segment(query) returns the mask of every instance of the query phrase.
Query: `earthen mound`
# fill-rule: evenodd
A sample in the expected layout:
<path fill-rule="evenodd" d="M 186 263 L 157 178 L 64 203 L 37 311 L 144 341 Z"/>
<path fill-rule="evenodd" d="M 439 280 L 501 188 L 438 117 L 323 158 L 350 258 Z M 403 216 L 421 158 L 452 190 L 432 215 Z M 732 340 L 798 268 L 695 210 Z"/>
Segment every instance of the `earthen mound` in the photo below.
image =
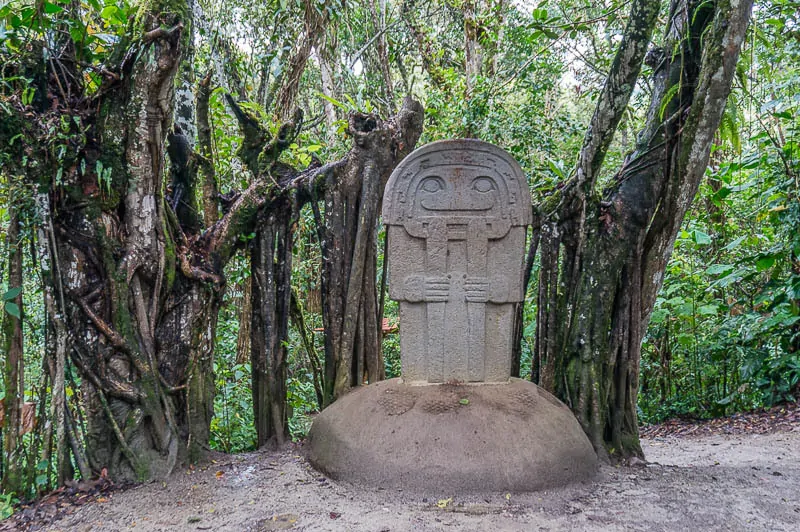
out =
<path fill-rule="evenodd" d="M 596 454 L 571 411 L 551 395 L 532 383 L 517 379 L 501 384 L 458 385 L 454 384 L 412 386 L 393 379 L 356 389 L 323 411 L 314 421 L 309 436 L 310 462 L 332 478 L 361 484 L 419 490 L 496 491 L 529 491 L 559 486 L 591 477 L 596 470 Z"/>

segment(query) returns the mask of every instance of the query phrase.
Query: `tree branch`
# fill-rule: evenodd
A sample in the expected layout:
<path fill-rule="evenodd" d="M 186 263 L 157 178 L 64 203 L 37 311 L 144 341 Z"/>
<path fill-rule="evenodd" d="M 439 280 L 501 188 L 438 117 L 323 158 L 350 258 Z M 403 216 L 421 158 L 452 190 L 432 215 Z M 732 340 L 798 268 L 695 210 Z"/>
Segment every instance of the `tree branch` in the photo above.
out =
<path fill-rule="evenodd" d="M 258 173 L 258 156 L 262 148 L 270 139 L 269 134 L 261 126 L 256 119 L 246 112 L 236 103 L 231 95 L 226 93 L 225 97 L 239 123 L 240 129 L 244 137 L 241 145 L 237 151 L 237 155 L 241 158 L 247 168 L 252 172 L 255 177 Z"/>
<path fill-rule="evenodd" d="M 401 8 L 401 17 L 413 35 L 422 60 L 423 67 L 428 73 L 434 84 L 439 88 L 445 88 L 447 84 L 440 61 L 435 60 L 436 55 L 434 52 L 432 39 L 427 35 L 416 18 L 412 10 L 414 9 L 416 0 L 403 0 Z"/>
<path fill-rule="evenodd" d="M 74 294 L 70 294 L 71 297 L 83 311 L 98 331 L 109 341 L 113 348 L 127 355 L 134 364 L 140 373 L 147 373 L 147 368 L 137 358 L 125 339 L 104 320 L 95 313 L 84 299 Z"/>
<path fill-rule="evenodd" d="M 182 22 L 178 22 L 178 24 L 169 29 L 159 27 L 146 32 L 142 37 L 143 43 L 150 43 L 158 40 L 171 38 L 177 35 L 179 35 L 184 26 Z"/>
<path fill-rule="evenodd" d="M 709 161 L 711 144 L 720 122 L 731 88 L 742 43 L 746 35 L 753 0 L 725 1 L 716 3 L 713 23 L 703 37 L 704 44 L 701 68 L 693 94 L 691 107 L 678 139 L 678 151 L 670 180 L 678 180 L 670 196 L 660 203 L 652 219 L 670 221 L 662 224 L 653 224 L 647 236 L 643 257 L 642 322 L 645 327 L 657 294 L 663 282 L 663 271 L 670 257 L 681 223 L 695 196 Z"/>
<path fill-rule="evenodd" d="M 140 403 L 144 397 L 143 393 L 137 388 L 129 383 L 122 382 L 107 376 L 102 377 L 96 374 L 89 366 L 83 356 L 79 351 L 77 345 L 73 344 L 70 357 L 72 361 L 97 390 L 104 391 L 110 395 L 117 398 L 133 404 Z"/>
<path fill-rule="evenodd" d="M 625 111 L 639 75 L 642 63 L 647 51 L 660 8 L 660 2 L 656 0 L 634 0 L 622 40 L 618 49 L 585 136 L 578 160 L 574 185 L 582 190 L 584 196 L 593 190 L 600 169 L 617 127 Z"/>
<path fill-rule="evenodd" d="M 384 122 L 370 115 L 352 114 L 350 132 L 354 139 L 354 145 L 348 154 L 338 161 L 299 172 L 285 165 L 281 165 L 281 170 L 289 176 L 276 181 L 265 167 L 266 161 L 277 159 L 277 155 L 290 143 L 297 125 L 293 122 L 284 125 L 276 138 L 261 150 L 262 155 L 259 159 L 260 171 L 253 183 L 237 198 L 226 215 L 205 233 L 198 243 L 224 265 L 240 243 L 239 236 L 254 233 L 259 213 L 268 208 L 285 193 L 294 192 L 299 194 L 301 204 L 321 195 L 327 183 L 334 181 L 347 165 L 358 159 L 356 152 L 377 139 L 390 139 L 386 145 L 398 163 L 415 145 L 422 127 L 423 109 L 421 105 L 408 96 L 398 114 Z"/>
<path fill-rule="evenodd" d="M 209 103 L 212 90 L 212 70 L 210 69 L 198 85 L 196 114 L 198 138 L 198 152 L 194 154 L 198 172 L 201 177 L 203 216 L 204 226 L 209 227 L 218 221 L 217 197 L 218 191 L 216 176 L 213 161 L 212 138 L 209 116 Z"/>
<path fill-rule="evenodd" d="M 299 91 L 299 84 L 312 50 L 318 46 L 325 33 L 330 20 L 330 11 L 325 3 L 321 6 L 314 2 L 305 2 L 304 23 L 304 31 L 299 37 L 294 50 L 285 69 L 285 73 L 282 84 L 275 98 L 276 103 L 275 114 L 283 119 L 288 118 L 295 105 L 295 99 Z"/>
<path fill-rule="evenodd" d="M 269 175 L 257 179 L 244 191 L 240 195 L 231 206 L 229 211 L 211 228 L 203 236 L 200 243 L 222 264 L 226 263 L 238 247 L 240 243 L 239 236 L 251 234 L 255 231 L 259 212 L 267 210 L 285 193 L 289 191 L 304 191 L 310 187 L 320 186 L 326 179 L 319 179 L 340 167 L 341 161 L 298 174 L 281 185 Z"/>

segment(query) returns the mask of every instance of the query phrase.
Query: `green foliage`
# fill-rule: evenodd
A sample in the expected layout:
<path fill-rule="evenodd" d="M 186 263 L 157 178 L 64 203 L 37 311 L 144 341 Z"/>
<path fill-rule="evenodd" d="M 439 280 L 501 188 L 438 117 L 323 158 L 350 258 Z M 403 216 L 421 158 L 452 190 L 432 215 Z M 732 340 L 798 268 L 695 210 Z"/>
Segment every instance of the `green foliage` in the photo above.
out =
<path fill-rule="evenodd" d="M 800 172 L 800 141 L 798 65 L 800 61 L 800 46 L 795 38 L 779 48 L 756 45 L 740 62 L 740 84 L 731 96 L 720 130 L 706 184 L 701 188 L 697 209 L 689 216 L 680 235 L 643 346 L 640 405 L 643 420 L 650 422 L 681 414 L 705 417 L 797 399 L 800 386 L 800 211 L 798 176 Z M 786 35 L 786 25 L 773 23 L 752 28 L 753 43 L 769 43 Z M 772 4 L 766 11 L 797 18 L 786 4 Z"/>
<path fill-rule="evenodd" d="M 305 372 L 301 361 L 291 360 L 290 365 L 293 369 L 293 374 L 287 378 L 287 401 L 289 416 L 289 428 L 291 436 L 295 440 L 303 439 L 307 434 L 313 420 L 312 415 L 319 410 L 317 403 L 310 370 Z"/>
<path fill-rule="evenodd" d="M 383 341 L 383 353 L 386 378 L 401 377 L 400 337 L 399 339 L 399 333 L 393 334 L 385 335 Z M 398 306 L 396 302 L 387 299 L 385 309 L 385 315 L 389 317 L 390 321 L 394 323 L 398 322 Z"/>
<path fill-rule="evenodd" d="M 216 349 L 214 365 L 216 392 L 214 407 L 215 415 L 211 422 L 211 448 L 227 452 L 241 452 L 255 449 L 256 435 L 254 424 L 251 385 L 251 370 L 250 363 L 237 363 L 237 351 L 239 307 L 241 303 L 242 292 L 237 289 L 249 273 L 248 263 L 241 257 L 237 257 L 228 267 L 228 276 L 232 288 L 226 292 L 217 327 Z"/>
<path fill-rule="evenodd" d="M 5 312 L 17 318 L 17 319 L 21 319 L 21 314 L 19 306 L 12 301 L 22 292 L 22 287 L 16 287 L 7 291 L 3 294 L 2 299 L 4 303 L 4 308 Z"/>
<path fill-rule="evenodd" d="M 19 501 L 11 494 L 0 494 L 0 521 L 9 517 L 14 514 L 15 506 Z"/>
<path fill-rule="evenodd" d="M 21 294 L 25 311 L 22 317 L 23 322 L 25 367 L 24 374 L 24 402 L 35 402 L 37 406 L 43 403 L 46 410 L 49 404 L 49 389 L 43 386 L 44 373 L 43 366 L 45 355 L 45 317 L 41 299 L 41 286 L 38 278 L 31 275 L 25 275 L 22 287 L 10 287 L 0 284 L 0 299 L 5 305 Z M 46 463 L 43 470 L 36 464 L 40 461 L 37 454 L 42 445 L 41 437 L 29 432 L 22 437 L 21 449 L 25 451 L 18 457 L 24 489 L 14 494 L 0 494 L 0 519 L 7 517 L 14 511 L 14 505 L 35 495 L 45 492 L 52 486 Z M 23 271 L 28 272 L 36 269 L 36 260 L 30 256 L 28 244 L 33 237 L 29 228 L 31 212 L 25 202 L 20 202 L 21 209 L 19 213 L 26 222 L 23 226 L 21 237 L 23 241 Z M 0 211 L 0 227 L 4 227 L 8 222 L 4 209 Z M 19 309 L 15 304 L 13 310 L 6 306 L 5 312 L 18 318 Z M 0 399 L 5 397 L 4 379 L 0 379 Z M 0 349 L 0 367 L 5 367 L 5 352 Z M 4 259 L 1 267 L 4 274 L 6 264 Z"/>
<path fill-rule="evenodd" d="M 211 444 L 212 448 L 231 453 L 254 450 L 255 446 L 256 436 L 253 420 L 252 395 L 250 390 L 251 376 L 249 364 L 229 364 L 230 358 L 220 353 L 215 364 L 215 371 L 217 394 L 215 398 L 215 415 L 211 423 Z"/>
<path fill-rule="evenodd" d="M 77 61 L 86 64 L 102 63 L 126 37 L 129 27 L 127 22 L 132 12 L 130 4 L 124 0 L 87 0 L 81 3 L 81 9 L 75 9 L 75 4 L 67 0 L 42 1 L 13 0 L 0 7 L 0 50 L 13 56 L 24 52 L 32 37 L 55 31 L 68 35 L 74 47 Z M 86 74 L 89 85 L 95 89 L 99 86 L 101 79 L 99 72 L 89 69 Z M 31 96 L 27 97 L 29 103 Z"/>
<path fill-rule="evenodd" d="M 224 97 L 225 91 L 221 88 L 217 88 L 212 92 L 209 102 L 209 118 L 212 135 L 214 154 L 214 163 L 219 186 L 221 192 L 227 192 L 232 189 L 242 189 L 248 185 L 248 178 L 241 165 L 235 155 L 242 140 L 235 118 L 231 115 L 226 106 Z"/>

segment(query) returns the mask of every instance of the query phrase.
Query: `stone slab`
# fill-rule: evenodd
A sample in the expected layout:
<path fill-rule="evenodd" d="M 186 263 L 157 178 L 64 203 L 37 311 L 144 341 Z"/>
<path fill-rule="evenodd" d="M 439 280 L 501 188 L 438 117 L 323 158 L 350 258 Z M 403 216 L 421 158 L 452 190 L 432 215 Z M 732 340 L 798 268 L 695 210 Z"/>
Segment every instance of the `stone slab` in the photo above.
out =
<path fill-rule="evenodd" d="M 526 229 L 531 220 L 530 194 L 525 176 L 516 161 L 501 148 L 479 140 L 462 139 L 435 142 L 417 149 L 400 164 L 391 175 L 384 194 L 383 223 L 387 226 L 388 244 L 387 252 L 389 297 L 399 302 L 402 377 L 408 382 L 424 383 L 461 382 L 505 382 L 510 376 L 514 306 L 524 299 L 522 284 Z"/>

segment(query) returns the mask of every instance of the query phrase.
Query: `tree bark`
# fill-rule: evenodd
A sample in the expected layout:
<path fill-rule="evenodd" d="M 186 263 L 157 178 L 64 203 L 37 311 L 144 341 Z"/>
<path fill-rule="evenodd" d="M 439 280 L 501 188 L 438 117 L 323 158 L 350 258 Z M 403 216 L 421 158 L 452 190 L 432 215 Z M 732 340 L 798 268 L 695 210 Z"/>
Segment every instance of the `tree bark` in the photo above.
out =
<path fill-rule="evenodd" d="M 328 37 L 317 50 L 320 62 L 321 86 L 321 90 L 324 95 L 330 99 L 337 100 L 337 95 L 335 89 L 334 67 L 337 50 L 336 42 L 336 38 Z M 335 127 L 335 123 L 337 119 L 336 110 L 332 101 L 324 99 L 322 103 L 325 116 L 325 124 L 326 128 L 325 132 L 326 140 L 330 146 L 336 142 L 337 133 Z"/>
<path fill-rule="evenodd" d="M 60 483 L 71 476 L 68 444 L 77 436 L 71 432 L 64 392 L 64 377 L 69 357 L 83 378 L 82 397 L 87 414 L 86 441 L 89 468 L 96 475 L 104 468 L 115 478 L 152 478 L 167 475 L 178 461 L 206 447 L 214 393 L 212 374 L 213 343 L 222 277 L 218 274 L 236 244 L 209 230 L 209 240 L 197 239 L 200 227 L 165 201 L 165 138 L 172 122 L 175 78 L 187 37 L 183 32 L 185 4 L 145 4 L 135 18 L 136 43 L 121 42 L 120 64 L 107 67 L 113 73 L 97 91 L 85 95 L 76 61 L 55 55 L 35 83 L 52 84 L 51 91 L 41 91 L 42 99 L 69 91 L 73 99 L 54 98 L 31 108 L 20 107 L 20 113 L 37 112 L 38 120 L 5 122 L 36 141 L 31 146 L 44 152 L 30 154 L 41 163 L 27 175 L 49 192 L 38 202 L 42 221 L 40 240 L 46 304 L 54 333 L 49 367 L 52 383 L 52 416 L 55 422 Z M 60 134 L 69 135 L 65 159 L 54 161 L 46 151 L 52 140 L 46 124 L 64 114 L 74 118 Z M 190 155 L 189 143 L 174 142 L 169 151 L 172 173 L 183 177 Z M 183 182 L 185 194 L 180 203 L 197 206 L 196 187 Z M 246 215 L 229 213 L 243 225 Z M 14 129 L 4 128 L 1 135 L 15 135 Z"/>
<path fill-rule="evenodd" d="M 278 154 L 295 139 L 297 126 L 302 122 L 302 114 L 295 110 L 295 121 L 284 123 L 274 141 L 265 143 L 262 127 L 229 97 L 229 102 L 238 118 L 244 134 L 240 155 L 261 184 L 242 194 L 235 204 L 238 208 L 267 196 L 272 198 L 257 231 L 252 257 L 253 320 L 251 325 L 253 362 L 253 388 L 259 446 L 273 441 L 280 446 L 288 434 L 285 405 L 286 344 L 288 332 L 292 240 L 297 214 L 305 203 L 312 202 L 323 251 L 323 320 L 326 331 L 325 391 L 328 402 L 348 389 L 366 371 L 371 382 L 383 379 L 383 365 L 380 358 L 375 279 L 375 233 L 378 209 L 386 180 L 396 165 L 415 145 L 422 129 L 422 107 L 408 98 L 398 115 L 387 121 L 357 113 L 350 115 L 350 132 L 355 145 L 342 160 L 321 167 L 313 166 L 301 172 L 277 161 Z M 322 194 L 325 202 L 325 221 L 321 216 L 317 202 Z"/>
<path fill-rule="evenodd" d="M 197 132 L 195 117 L 195 97 L 194 90 L 195 86 L 194 65 L 194 35 L 195 29 L 194 4 L 199 0 L 186 0 L 187 8 L 185 12 L 184 30 L 189 36 L 182 54 L 177 76 L 177 85 L 174 98 L 174 122 L 185 134 L 190 146 L 194 145 Z"/>
<path fill-rule="evenodd" d="M 283 121 L 288 120 L 295 108 L 295 101 L 298 91 L 301 77 L 306 67 L 307 62 L 313 49 L 318 47 L 324 36 L 329 20 L 329 11 L 325 5 L 314 2 L 305 2 L 304 31 L 298 40 L 286 68 L 282 84 L 275 99 L 275 114 Z"/>
<path fill-rule="evenodd" d="M 465 100 L 469 101 L 472 96 L 477 78 L 482 74 L 483 58 L 483 48 L 480 42 L 480 24 L 478 18 L 482 7 L 477 0 L 466 0 L 463 4 L 464 21 L 465 61 L 465 79 L 466 83 L 465 92 Z M 470 136 L 468 131 L 466 136 Z"/>
<path fill-rule="evenodd" d="M 212 90 L 212 73 L 210 69 L 207 74 L 198 85 L 197 106 L 198 151 L 195 155 L 195 165 L 200 178 L 202 190 L 202 201 L 203 221 L 206 228 L 213 225 L 219 220 L 218 199 L 218 186 L 213 161 L 212 136 L 209 118 L 209 103 Z"/>
<path fill-rule="evenodd" d="M 64 317 L 66 309 L 63 286 L 60 281 L 59 266 L 54 229 L 50 211 L 49 196 L 41 193 L 37 199 L 37 209 L 41 221 L 38 234 L 39 252 L 43 282 L 44 302 L 47 313 L 49 333 L 46 344 L 50 356 L 43 361 L 43 367 L 48 373 L 52 386 L 49 417 L 55 422 L 55 432 L 52 424 L 47 425 L 43 457 L 48 463 L 48 475 L 52 464 L 50 459 L 53 433 L 56 433 L 56 458 L 57 478 L 59 485 L 73 476 L 66 447 L 66 417 L 65 372 L 69 340 L 67 328 Z"/>
<path fill-rule="evenodd" d="M 312 377 L 312 381 L 315 391 L 317 402 L 317 408 L 321 409 L 324 402 L 323 383 L 323 376 L 322 369 L 318 353 L 314 344 L 314 339 L 307 326 L 305 320 L 303 310 L 294 290 L 292 290 L 290 305 L 290 318 L 292 323 L 297 331 L 301 336 L 304 349 L 308 357 L 309 367 Z"/>
<path fill-rule="evenodd" d="M 375 61 L 377 68 L 380 72 L 382 81 L 381 87 L 383 104 L 381 108 L 392 113 L 396 110 L 394 99 L 394 85 L 390 69 L 389 50 L 386 33 L 387 33 L 387 26 L 386 15 L 387 11 L 386 0 L 381 0 L 379 6 L 375 0 L 370 0 L 368 4 L 369 12 L 372 19 L 373 32 L 375 36 Z"/>
<path fill-rule="evenodd" d="M 513 328 L 511 377 L 520 377 L 521 368 L 522 346 L 524 331 L 524 310 L 525 300 L 517 305 L 515 309 Z M 537 220 L 534 224 L 535 228 L 532 233 L 531 238 L 526 256 L 525 265 L 523 273 L 523 293 L 526 298 L 529 287 L 533 268 L 538 249 L 540 237 L 540 231 Z M 533 378 L 533 371 L 531 374 L 531 380 L 539 380 Z"/>

